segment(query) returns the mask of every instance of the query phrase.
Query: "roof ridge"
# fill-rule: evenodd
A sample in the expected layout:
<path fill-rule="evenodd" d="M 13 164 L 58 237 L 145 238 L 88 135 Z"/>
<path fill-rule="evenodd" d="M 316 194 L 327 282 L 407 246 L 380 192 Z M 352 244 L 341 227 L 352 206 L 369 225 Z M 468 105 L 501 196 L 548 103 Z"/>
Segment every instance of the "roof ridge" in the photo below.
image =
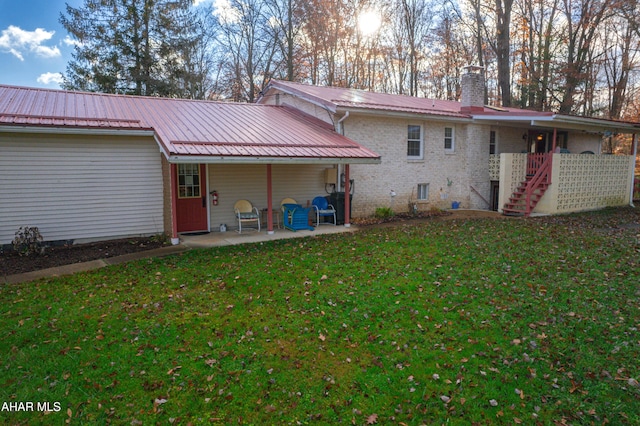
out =
<path fill-rule="evenodd" d="M 265 105 L 248 102 L 240 102 L 220 100 L 202 99 L 172 98 L 160 96 L 140 95 L 113 93 L 96 92 L 77 90 L 55 89 L 49 88 L 33 87 L 13 85 L 0 84 L 0 89 L 4 88 L 17 90 L 60 94 L 69 95 L 86 95 L 94 97 L 98 97 L 113 98 L 133 100 L 137 99 L 170 101 L 194 103 L 204 103 L 230 105 L 253 105 L 261 107 L 270 106 L 274 105 Z"/>
<path fill-rule="evenodd" d="M 38 115 L 38 119 L 65 120 L 73 120 L 114 122 L 141 123 L 141 119 L 118 118 L 96 117 L 67 116 L 60 115 Z M 34 114 L 9 113 L 5 112 L 0 112 L 0 117 L 28 118 L 34 117 Z"/>
<path fill-rule="evenodd" d="M 350 87 L 334 86 L 323 86 L 285 80 L 274 79 L 271 81 L 279 82 L 287 85 L 289 84 L 312 88 L 329 89 L 339 91 L 352 91 L 380 96 L 402 97 L 419 100 L 441 102 L 450 102 L 461 103 L 458 101 L 424 97 L 416 96 L 402 93 L 402 94 L 397 93 L 379 92 L 376 91 Z M 332 102 L 346 102 L 335 99 L 331 99 Z"/>

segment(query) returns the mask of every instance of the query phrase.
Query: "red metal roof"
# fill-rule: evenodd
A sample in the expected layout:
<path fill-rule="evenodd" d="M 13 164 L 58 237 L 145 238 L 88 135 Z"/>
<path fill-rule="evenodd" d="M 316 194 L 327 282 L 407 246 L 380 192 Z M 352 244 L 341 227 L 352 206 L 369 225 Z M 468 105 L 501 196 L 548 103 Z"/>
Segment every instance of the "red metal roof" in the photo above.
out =
<path fill-rule="evenodd" d="M 481 115 L 502 116 L 506 115 L 547 116 L 553 115 L 553 113 L 524 110 L 516 108 L 496 107 L 486 107 L 472 110 L 474 112 L 461 110 L 461 102 L 414 97 L 405 95 L 378 93 L 349 88 L 316 86 L 280 80 L 271 80 L 268 86 L 279 90 L 309 99 L 335 112 L 339 109 L 360 109 L 373 110 L 442 116 L 447 116 L 455 118 L 470 118 Z"/>
<path fill-rule="evenodd" d="M 4 86 L 0 85 L 0 125 L 9 126 L 126 130 L 152 130 L 169 156 L 243 157 L 257 158 L 272 157 L 295 159 L 350 159 L 354 162 L 368 162 L 380 160 L 378 154 L 335 132 L 331 126 L 315 118 L 289 107 L 176 99 L 141 97 Z"/>
<path fill-rule="evenodd" d="M 316 86 L 280 80 L 271 80 L 263 96 L 257 103 L 265 102 L 265 98 L 273 94 L 271 89 L 297 96 L 319 105 L 334 113 L 340 110 L 347 111 L 367 111 L 371 113 L 378 113 L 383 112 L 390 113 L 415 114 L 445 118 L 477 120 L 492 120 L 515 123 L 528 126 L 541 126 L 583 130 L 590 131 L 638 132 L 639 124 L 634 122 L 627 122 L 589 117 L 582 117 L 508 107 L 500 107 L 488 106 L 473 108 L 469 110 L 462 109 L 460 102 L 413 97 L 404 95 L 378 93 L 348 88 Z"/>

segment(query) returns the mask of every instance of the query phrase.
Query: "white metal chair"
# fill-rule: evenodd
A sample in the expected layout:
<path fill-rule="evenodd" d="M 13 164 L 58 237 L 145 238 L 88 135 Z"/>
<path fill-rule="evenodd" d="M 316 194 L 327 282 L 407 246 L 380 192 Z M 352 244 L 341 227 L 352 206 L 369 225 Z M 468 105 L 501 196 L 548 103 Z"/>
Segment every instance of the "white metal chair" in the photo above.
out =
<path fill-rule="evenodd" d="M 244 200 L 238 200 L 234 206 L 235 215 L 238 222 L 238 232 L 242 234 L 242 224 L 249 222 L 249 223 L 253 222 L 257 223 L 257 231 L 260 232 L 260 215 L 258 209 L 252 205 L 250 201 Z M 255 229 L 254 227 L 249 229 Z"/>

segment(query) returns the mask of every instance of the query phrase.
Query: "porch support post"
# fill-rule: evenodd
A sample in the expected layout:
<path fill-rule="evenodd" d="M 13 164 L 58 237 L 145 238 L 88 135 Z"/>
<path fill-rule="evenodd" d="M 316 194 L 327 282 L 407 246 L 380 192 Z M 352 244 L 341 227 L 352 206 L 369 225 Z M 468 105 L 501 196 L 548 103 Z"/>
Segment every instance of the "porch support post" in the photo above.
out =
<path fill-rule="evenodd" d="M 345 207 L 344 218 L 345 221 L 344 224 L 345 227 L 350 227 L 350 168 L 350 164 L 345 164 L 344 168 L 345 178 L 345 187 L 344 185 L 345 196 L 344 209 Z"/>
<path fill-rule="evenodd" d="M 274 235 L 273 224 L 272 198 L 272 164 L 268 163 L 267 166 L 267 226 L 267 235 Z"/>
<path fill-rule="evenodd" d="M 630 199 L 629 204 L 631 207 L 635 207 L 633 201 L 635 181 L 635 170 L 636 162 L 638 151 L 637 152 L 638 142 L 638 135 L 634 132 L 632 139 L 632 164 L 633 164 L 631 176 L 631 182 Z"/>
<path fill-rule="evenodd" d="M 171 224 L 172 228 L 171 233 L 171 242 L 173 246 L 179 244 L 179 240 L 177 228 L 177 164 L 170 164 L 170 182 L 171 188 L 170 192 L 171 196 Z"/>
<path fill-rule="evenodd" d="M 552 144 L 552 148 L 551 152 L 554 153 L 556 152 L 557 144 L 557 128 L 554 127 L 553 133 Z"/>

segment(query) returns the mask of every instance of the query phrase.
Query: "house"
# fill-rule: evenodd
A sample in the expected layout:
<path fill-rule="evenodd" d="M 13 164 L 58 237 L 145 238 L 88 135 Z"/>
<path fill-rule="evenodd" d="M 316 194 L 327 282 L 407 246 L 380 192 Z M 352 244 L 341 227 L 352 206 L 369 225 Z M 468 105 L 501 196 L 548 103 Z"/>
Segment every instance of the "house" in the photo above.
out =
<path fill-rule="evenodd" d="M 337 165 L 348 172 L 350 164 L 378 164 L 380 155 L 335 132 L 332 126 L 292 107 L 139 97 L 0 86 L 0 246 L 10 244 L 20 226 L 37 226 L 46 241 L 76 242 L 165 233 L 177 244 L 179 233 L 216 230 L 220 224 L 235 227 L 234 203 L 241 198 L 264 210 L 267 232 L 273 232 L 273 220 L 283 198 L 291 197 L 303 203 L 317 195 L 326 195 L 327 179 L 335 181 Z M 215 204 L 211 194 L 217 193 Z"/>
<path fill-rule="evenodd" d="M 400 211 L 456 207 L 498 210 L 509 214 L 560 213 L 631 204 L 635 155 L 622 156 L 600 155 L 603 136 L 619 133 L 632 134 L 635 153 L 640 124 L 483 105 L 484 81 L 480 69 L 468 67 L 461 80 L 462 102 L 436 100 L 271 80 L 256 104 L 245 104 L 139 97 L 0 86 L 0 246 L 10 244 L 19 226 L 37 226 L 47 241 L 83 241 L 165 233 L 177 244 L 180 233 L 216 231 L 223 224 L 232 229 L 236 224 L 233 206 L 238 199 L 247 199 L 260 209 L 268 232 L 273 232 L 282 199 L 292 198 L 304 205 L 318 195 L 335 197 L 346 227 L 352 216 L 368 216 L 381 206 Z"/>
<path fill-rule="evenodd" d="M 332 87 L 319 87 L 285 81 L 271 80 L 257 103 L 268 105 L 285 105 L 305 112 L 335 127 L 338 132 L 380 154 L 381 164 L 374 167 L 351 166 L 351 177 L 354 181 L 353 216 L 368 216 L 380 207 L 390 207 L 397 211 L 459 207 L 477 209 L 498 210 L 508 214 L 528 215 L 532 212 L 554 214 L 629 204 L 631 200 L 635 155 L 623 156 L 600 155 L 603 136 L 621 133 L 632 134 L 635 148 L 640 124 L 510 108 L 484 106 L 484 78 L 480 68 L 467 66 L 461 80 L 461 102 L 436 100 Z"/>

